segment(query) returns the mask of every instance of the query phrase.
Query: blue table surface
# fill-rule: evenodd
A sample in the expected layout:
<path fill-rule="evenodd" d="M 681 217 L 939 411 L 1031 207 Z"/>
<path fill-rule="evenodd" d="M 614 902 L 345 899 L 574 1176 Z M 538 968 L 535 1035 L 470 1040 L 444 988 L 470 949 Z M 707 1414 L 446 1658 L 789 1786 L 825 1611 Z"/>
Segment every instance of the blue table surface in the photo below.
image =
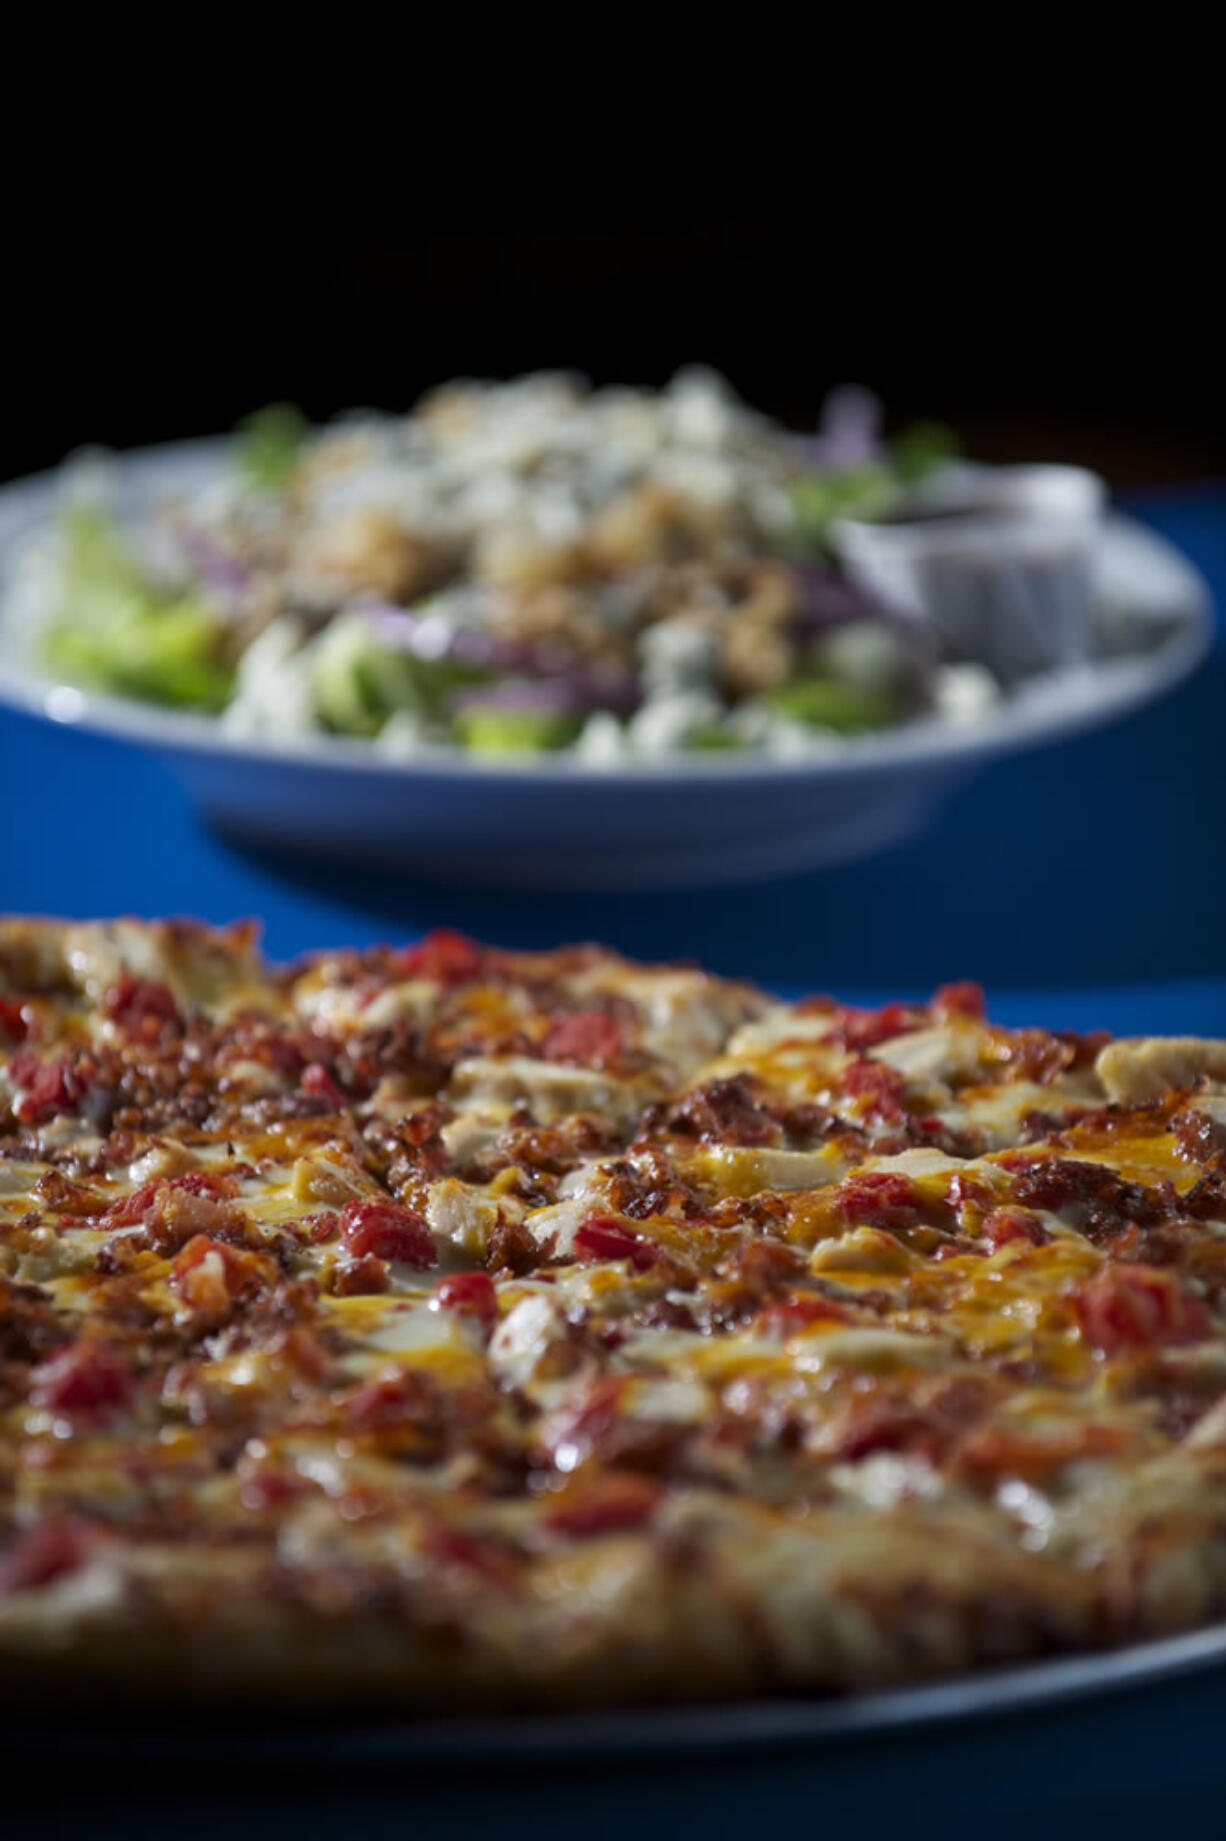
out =
<path fill-rule="evenodd" d="M 0 909 L 79 915 L 188 913 L 219 921 L 250 913 L 264 918 L 267 949 L 280 958 L 317 946 L 408 938 L 442 922 L 508 945 L 545 946 L 569 938 L 599 938 L 644 958 L 687 956 L 788 992 L 825 989 L 859 1001 L 925 992 L 944 979 L 978 977 L 1003 1022 L 1226 1034 L 1226 647 L 1221 633 L 1205 668 L 1166 701 L 1106 731 L 989 769 L 952 799 L 924 838 L 861 864 L 730 891 L 618 895 L 507 894 L 417 886 L 395 877 L 263 860 L 212 837 L 197 824 L 173 778 L 156 763 L 120 745 L 0 714 Z M 547 1806 L 524 1784 L 509 1831 L 558 1832 L 623 1833 L 628 1810 L 654 1834 L 698 1818 L 722 1834 L 760 1815 L 811 1812 L 839 1834 L 854 1809 L 859 1834 L 893 1831 L 905 1810 L 913 1833 L 971 1834 L 1082 1833 L 1086 1818 L 1131 1836 L 1161 1818 L 1226 1834 L 1226 1763 L 1215 1735 L 1226 1673 L 1204 1681 L 1072 1713 L 918 1744 L 727 1764 L 727 1773 L 615 1769 L 578 1773 L 552 1789 Z M 1147 494 L 1126 502 L 1195 561 L 1226 606 L 1226 483 Z M 336 1832 L 330 1796 L 266 1784 L 192 1821 L 187 1803 L 174 1816 L 178 1833 L 213 1833 L 240 1813 L 264 1832 L 297 1832 Z M 508 1816 L 485 1801 L 490 1775 L 475 1771 L 431 1792 L 423 1833 L 469 1833 Z M 388 1781 L 362 1787 L 348 1783 L 346 1833 L 390 1834 L 406 1815 Z M 92 1795 L 86 1833 L 145 1834 L 122 1787 L 111 1804 Z M 223 1795 L 195 1781 L 192 1795 Z M 1001 1768 L 1013 1786 L 1002 1801 Z"/>

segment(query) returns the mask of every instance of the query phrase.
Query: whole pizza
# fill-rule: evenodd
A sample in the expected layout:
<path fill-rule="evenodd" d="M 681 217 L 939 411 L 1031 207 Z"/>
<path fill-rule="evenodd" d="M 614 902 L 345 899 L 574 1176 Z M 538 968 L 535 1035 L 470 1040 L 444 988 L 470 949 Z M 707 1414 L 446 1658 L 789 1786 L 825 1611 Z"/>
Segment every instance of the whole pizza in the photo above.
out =
<path fill-rule="evenodd" d="M 821 996 L 790 1004 L 686 965 L 642 966 L 593 945 L 532 954 L 491 949 L 444 930 L 408 947 L 322 953 L 282 969 L 261 962 L 252 926 L 11 920 L 0 925 L 0 1682 L 9 1697 L 84 1690 L 420 1708 L 514 1707 L 854 1688 L 1188 1627 L 1226 1609 L 1226 1084 L 1226 1044 L 1186 1039 L 1129 1041 L 990 1025 L 972 984 L 867 1012 Z"/>

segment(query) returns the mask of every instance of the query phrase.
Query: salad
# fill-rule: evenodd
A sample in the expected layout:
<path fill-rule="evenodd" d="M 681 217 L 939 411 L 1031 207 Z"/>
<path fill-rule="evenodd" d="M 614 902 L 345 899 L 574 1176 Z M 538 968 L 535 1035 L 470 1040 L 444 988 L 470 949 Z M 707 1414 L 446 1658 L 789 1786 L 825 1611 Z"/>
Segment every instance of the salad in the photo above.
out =
<path fill-rule="evenodd" d="M 883 514 L 951 453 L 943 431 L 921 426 L 883 443 L 874 400 L 858 390 L 835 393 L 816 438 L 804 441 L 749 409 L 711 371 L 686 369 L 664 390 L 593 389 L 571 375 L 539 374 L 505 383 L 456 382 L 434 392 L 404 417 L 362 412 L 313 430 L 289 407 L 264 410 L 239 429 L 214 479 L 134 523 L 121 524 L 109 509 L 105 466 L 76 470 L 53 539 L 33 561 L 40 660 L 64 679 L 213 715 L 236 739 L 332 732 L 402 756 L 443 743 L 484 755 L 565 751 L 593 764 L 692 750 L 748 749 L 802 755 L 925 713 L 978 715 L 1000 692 L 982 666 L 944 663 L 929 641 L 839 576 L 826 541 L 833 518 Z"/>

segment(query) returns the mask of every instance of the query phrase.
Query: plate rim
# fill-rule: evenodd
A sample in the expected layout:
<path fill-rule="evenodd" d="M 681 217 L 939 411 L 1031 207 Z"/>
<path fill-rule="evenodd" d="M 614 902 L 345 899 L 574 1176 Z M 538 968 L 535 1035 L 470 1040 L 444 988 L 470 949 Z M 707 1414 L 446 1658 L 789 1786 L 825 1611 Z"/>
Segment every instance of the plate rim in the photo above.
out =
<path fill-rule="evenodd" d="M 304 1762 L 327 1768 L 344 1762 L 445 1767 L 462 1759 L 487 1762 L 636 1758 L 644 1760 L 721 1751 L 820 1748 L 844 1740 L 888 1741 L 900 1735 L 1009 1718 L 1073 1703 L 1083 1705 L 1226 1666 L 1226 1621 L 1221 1621 L 1111 1650 L 1083 1652 L 964 1672 L 938 1680 L 827 1697 L 796 1696 L 557 1712 L 345 1717 L 307 1712 L 254 1732 L 249 1709 L 222 1716 L 190 1708 L 170 1727 L 149 1716 L 134 1723 L 120 1708 L 111 1719 L 74 1723 L 66 1708 L 51 1723 L 10 1718 L 1 1731 L 0 1757 L 9 1751 L 105 1756 L 147 1754 L 250 1764 Z"/>
<path fill-rule="evenodd" d="M 786 760 L 754 753 L 680 752 L 658 759 L 620 761 L 604 766 L 573 760 L 568 753 L 521 757 L 481 757 L 441 744 L 427 745 L 409 758 L 384 757 L 362 740 L 322 735 L 264 741 L 225 734 L 216 719 L 66 684 L 5 655 L 3 620 L 0 624 L 0 706 L 46 722 L 193 760 L 302 773 L 328 771 L 395 784 L 438 782 L 588 792 L 594 788 L 689 792 L 721 785 L 777 787 L 865 781 L 910 770 L 957 769 L 1074 737 L 1118 719 L 1164 697 L 1195 670 L 1211 648 L 1214 627 L 1211 590 L 1199 569 L 1171 542 L 1140 520 L 1112 508 L 1104 524 L 1104 540 L 1144 545 L 1181 587 L 1182 605 L 1170 631 L 1153 649 L 1047 675 L 1006 703 L 989 724 L 958 726 L 934 717 L 840 743 L 837 754 Z M 8 551 L 48 517 L 63 484 L 63 469 L 53 469 L 0 485 L 0 573 L 6 568 Z M 225 436 L 125 450 L 113 456 L 121 484 L 135 491 L 169 472 L 207 467 L 228 443 Z"/>

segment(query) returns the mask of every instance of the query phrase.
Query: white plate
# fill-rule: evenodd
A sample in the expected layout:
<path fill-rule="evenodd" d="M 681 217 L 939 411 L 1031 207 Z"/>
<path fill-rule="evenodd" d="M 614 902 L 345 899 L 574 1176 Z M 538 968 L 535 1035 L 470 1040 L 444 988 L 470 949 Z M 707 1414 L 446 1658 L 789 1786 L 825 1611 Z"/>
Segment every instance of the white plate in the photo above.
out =
<path fill-rule="evenodd" d="M 1129 519 L 1114 514 L 1106 524 L 1097 572 L 1101 603 L 1126 613 L 1125 627 L 1145 639 L 1144 648 L 1034 681 L 981 722 L 961 727 L 928 718 L 883 733 L 850 739 L 831 756 L 799 761 L 700 753 L 602 770 L 562 754 L 499 763 L 443 747 L 426 750 L 409 762 L 385 760 L 364 743 L 323 736 L 266 744 L 230 739 L 213 720 L 56 683 L 32 663 L 21 636 L 0 626 L 0 703 L 54 721 L 148 747 L 174 769 L 206 821 L 238 839 L 344 860 L 374 862 L 416 877 L 474 883 L 555 887 L 667 887 L 748 881 L 866 856 L 917 832 L 946 793 L 992 758 L 1042 747 L 1117 719 L 1165 694 L 1192 671 L 1206 652 L 1212 630 L 1208 590 L 1196 571 L 1172 546 Z M 217 469 L 222 443 L 196 442 L 136 452 L 119 460 L 119 509 L 135 513 L 159 496 L 197 484 Z M 17 547 L 53 510 L 60 479 L 49 473 L 0 489 L 0 577 L 10 568 Z"/>

